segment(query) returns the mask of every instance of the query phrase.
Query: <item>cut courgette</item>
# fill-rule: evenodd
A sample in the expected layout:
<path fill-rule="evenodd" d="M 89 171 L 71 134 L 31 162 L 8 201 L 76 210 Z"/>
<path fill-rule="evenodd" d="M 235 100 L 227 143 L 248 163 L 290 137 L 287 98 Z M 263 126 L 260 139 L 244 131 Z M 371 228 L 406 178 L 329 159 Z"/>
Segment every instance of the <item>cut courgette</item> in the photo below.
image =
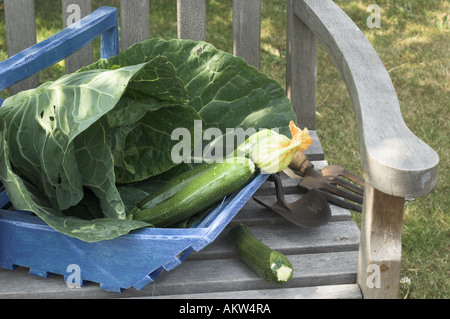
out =
<path fill-rule="evenodd" d="M 229 231 L 229 236 L 233 244 L 236 248 L 240 258 L 247 266 L 258 274 L 265 280 L 271 283 L 285 283 L 293 276 L 293 268 L 287 257 L 281 253 L 272 249 L 263 243 L 252 234 L 248 226 L 239 223 Z"/>

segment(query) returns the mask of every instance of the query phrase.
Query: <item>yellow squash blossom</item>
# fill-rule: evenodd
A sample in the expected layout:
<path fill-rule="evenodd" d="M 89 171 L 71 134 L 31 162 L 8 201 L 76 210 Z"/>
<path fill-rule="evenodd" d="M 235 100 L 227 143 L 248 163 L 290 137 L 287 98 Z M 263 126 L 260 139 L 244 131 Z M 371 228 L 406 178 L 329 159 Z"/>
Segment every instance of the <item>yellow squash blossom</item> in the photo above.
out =
<path fill-rule="evenodd" d="M 249 150 L 250 158 L 261 171 L 262 173 L 271 174 L 279 172 L 286 168 L 291 162 L 294 155 L 297 151 L 305 151 L 313 142 L 306 127 L 303 131 L 297 127 L 293 121 L 291 121 L 289 127 L 292 135 L 292 139 L 290 139 L 284 135 L 277 133 L 273 131 L 269 134 L 262 134 L 259 139 L 253 143 L 251 149 Z"/>

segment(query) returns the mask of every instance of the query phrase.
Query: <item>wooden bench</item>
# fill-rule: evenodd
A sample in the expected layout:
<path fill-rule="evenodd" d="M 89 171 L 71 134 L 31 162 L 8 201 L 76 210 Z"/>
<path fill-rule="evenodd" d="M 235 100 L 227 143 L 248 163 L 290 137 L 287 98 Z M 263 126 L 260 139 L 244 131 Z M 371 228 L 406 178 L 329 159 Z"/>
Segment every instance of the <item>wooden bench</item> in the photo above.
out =
<path fill-rule="evenodd" d="M 176 269 L 162 274 L 152 283 L 140 291 L 130 289 L 119 295 L 101 291 L 98 285 L 89 283 L 81 289 L 68 289 L 61 275 L 44 279 L 30 276 L 25 268 L 20 268 L 14 271 L 0 270 L 0 297 L 93 298 L 130 297 L 159 298 L 398 298 L 401 256 L 401 236 L 404 198 L 428 195 L 436 187 L 438 175 L 438 155 L 409 130 L 403 121 L 397 97 L 388 73 L 374 50 L 363 34 L 344 12 L 330 0 L 288 0 L 287 29 L 287 93 L 299 118 L 300 126 L 310 128 L 315 141 L 308 155 L 317 168 L 327 165 L 315 131 L 315 107 L 317 47 L 319 41 L 330 55 L 344 80 L 350 95 L 358 125 L 362 171 L 366 181 L 361 232 L 352 220 L 349 211 L 332 205 L 332 220 L 327 225 L 313 229 L 305 229 L 295 226 L 251 201 L 240 211 L 230 225 L 240 221 L 245 222 L 263 242 L 287 255 L 294 265 L 294 276 L 286 285 L 276 286 L 266 283 L 242 264 L 226 239 L 226 231 L 213 243 L 198 253 L 194 253 Z M 233 53 L 247 60 L 249 64 L 259 68 L 261 9 L 261 0 L 242 1 L 234 0 L 233 5 Z M 8 52 L 11 56 L 35 43 L 34 0 L 5 0 Z M 121 1 L 120 5 L 122 49 L 149 37 L 149 0 Z M 178 37 L 204 41 L 206 37 L 206 0 L 178 0 Z M 92 62 L 92 47 L 87 47 L 66 61 L 67 73 Z M 63 21 L 67 22 L 69 4 L 80 6 L 82 15 L 90 13 L 91 0 L 63 0 Z M 11 87 L 13 93 L 38 85 L 35 76 Z M 284 176 L 284 181 L 290 191 L 289 200 L 297 199 L 293 182 Z M 270 194 L 272 185 L 268 182 L 258 191 L 260 195 Z"/>

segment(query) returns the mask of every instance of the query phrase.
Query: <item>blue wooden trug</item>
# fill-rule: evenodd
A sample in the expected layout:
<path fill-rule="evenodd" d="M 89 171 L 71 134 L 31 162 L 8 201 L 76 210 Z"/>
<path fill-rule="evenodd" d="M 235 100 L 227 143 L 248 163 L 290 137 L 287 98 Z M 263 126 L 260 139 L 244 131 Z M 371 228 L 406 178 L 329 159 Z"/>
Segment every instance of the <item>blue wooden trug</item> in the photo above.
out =
<path fill-rule="evenodd" d="M 214 241 L 223 230 L 266 179 L 268 175 L 258 175 L 244 188 L 226 199 L 197 225 L 188 229 L 174 229 L 152 228 L 138 230 L 112 240 L 90 243 L 57 232 L 38 217 L 28 212 L 12 211 L 7 210 L 11 205 L 5 190 L 0 195 L 0 267 L 13 270 L 19 266 L 30 268 L 30 274 L 46 278 L 52 274 L 61 274 L 67 282 L 72 275 L 70 265 L 76 265 L 80 272 L 80 285 L 87 281 L 97 282 L 103 290 L 118 292 L 133 287 L 139 290 L 155 280 L 164 271 L 170 271 L 177 267 L 194 251 L 199 251 Z M 108 58 L 119 53 L 117 9 L 102 7 L 72 26 L 0 63 L 0 91 L 62 60 L 95 39 L 98 35 L 102 35 L 101 46 L 101 58 Z"/>
<path fill-rule="evenodd" d="M 104 290 L 119 292 L 132 286 L 139 290 L 156 279 L 163 270 L 170 271 L 179 265 L 194 251 L 199 251 L 214 241 L 226 226 L 266 179 L 268 175 L 259 175 L 239 192 L 227 198 L 198 225 L 188 229 L 150 228 L 138 230 L 126 235 L 111 240 L 94 243 L 88 243 L 55 231 L 38 217 L 25 212 L 17 212 L 0 209 L 0 267 L 13 270 L 18 266 L 30 267 L 30 274 L 46 278 L 52 273 L 66 276 L 70 274 L 67 269 L 69 265 L 78 265 L 81 271 L 81 280 L 98 282 Z M 6 196 L 4 191 L 2 197 Z"/>

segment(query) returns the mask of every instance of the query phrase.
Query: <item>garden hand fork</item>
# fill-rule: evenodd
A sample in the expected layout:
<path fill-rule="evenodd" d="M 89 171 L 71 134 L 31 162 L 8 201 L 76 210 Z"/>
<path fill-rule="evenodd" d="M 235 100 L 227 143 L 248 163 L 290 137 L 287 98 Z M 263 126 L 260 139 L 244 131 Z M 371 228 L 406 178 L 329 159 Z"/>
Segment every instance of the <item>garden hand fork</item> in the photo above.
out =
<path fill-rule="evenodd" d="M 350 172 L 338 165 L 330 165 L 318 171 L 314 170 L 314 166 L 303 152 L 300 151 L 295 153 L 293 160 L 289 166 L 294 172 L 298 173 L 303 177 L 298 185 L 303 192 L 315 189 L 319 190 L 324 197 L 331 203 L 357 212 L 362 212 L 362 208 L 364 189 L 364 180 L 358 176 Z"/>

